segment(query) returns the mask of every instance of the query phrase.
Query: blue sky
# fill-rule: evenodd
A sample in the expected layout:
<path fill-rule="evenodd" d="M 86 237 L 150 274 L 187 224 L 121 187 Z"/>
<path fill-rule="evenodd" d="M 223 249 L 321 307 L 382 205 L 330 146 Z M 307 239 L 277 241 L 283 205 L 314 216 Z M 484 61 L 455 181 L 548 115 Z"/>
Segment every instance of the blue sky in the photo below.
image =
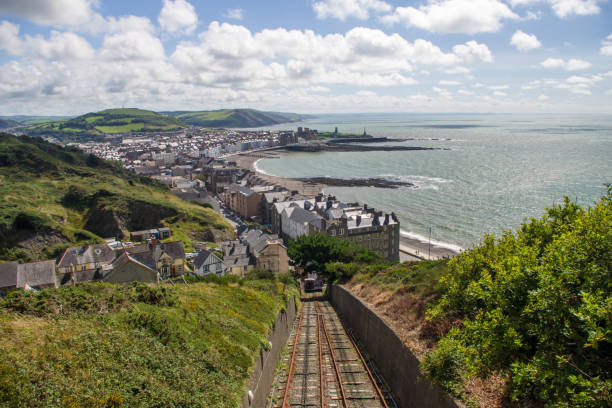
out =
<path fill-rule="evenodd" d="M 5 0 L 0 3 L 0 115 L 27 114 L 78 114 L 112 107 L 127 106 L 158 110 L 191 110 L 241 107 L 305 113 L 340 112 L 523 112 L 612 113 L 612 3 L 608 0 L 418 0 L 412 1 L 356 0 L 231 1 L 221 2 L 179 0 Z"/>

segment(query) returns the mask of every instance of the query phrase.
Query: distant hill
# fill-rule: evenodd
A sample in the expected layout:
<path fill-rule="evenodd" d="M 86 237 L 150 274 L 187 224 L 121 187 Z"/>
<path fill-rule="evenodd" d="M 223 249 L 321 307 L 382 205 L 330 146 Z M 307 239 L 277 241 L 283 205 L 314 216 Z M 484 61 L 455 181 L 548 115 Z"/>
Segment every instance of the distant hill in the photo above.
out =
<path fill-rule="evenodd" d="M 191 111 L 164 112 L 160 112 L 169 116 L 178 118 L 183 122 L 189 125 L 195 126 L 217 128 L 247 128 L 267 126 L 278 124 L 300 121 L 302 118 L 300 115 L 292 113 L 267 112 L 250 109 L 224 109 L 222 110 L 189 112 Z"/>
<path fill-rule="evenodd" d="M 19 124 L 21 123 L 12 120 L 0 118 L 0 129 L 4 129 L 13 127 L 21 125 Z"/>
<path fill-rule="evenodd" d="M 47 116 L 25 115 L 16 115 L 12 116 L 4 116 L 0 118 L 10 120 L 21 123 L 20 124 L 24 125 L 33 125 L 37 124 L 63 120 L 72 118 L 72 116 Z"/>
<path fill-rule="evenodd" d="M 231 227 L 219 214 L 212 210 L 182 200 L 168 192 L 167 188 L 147 178 L 136 176 L 121 167 L 119 163 L 104 160 L 92 155 L 87 155 L 74 148 L 66 148 L 46 142 L 40 138 L 18 137 L 0 133 L 0 230 L 0 260 L 29 260 L 52 257 L 67 245 L 86 241 L 99 242 L 108 237 L 123 237 L 130 231 L 151 228 L 164 225 L 172 228 L 175 237 L 183 240 L 189 250 L 191 240 L 212 241 L 217 237 L 224 238 L 231 236 Z"/>
<path fill-rule="evenodd" d="M 136 131 L 169 131 L 182 129 L 186 126 L 178 119 L 151 111 L 132 108 L 110 109 L 94 113 L 90 113 L 70 119 L 34 125 L 26 129 L 27 134 L 33 136 L 44 136 L 55 137 L 60 140 L 68 141 L 102 140 L 108 134 Z"/>

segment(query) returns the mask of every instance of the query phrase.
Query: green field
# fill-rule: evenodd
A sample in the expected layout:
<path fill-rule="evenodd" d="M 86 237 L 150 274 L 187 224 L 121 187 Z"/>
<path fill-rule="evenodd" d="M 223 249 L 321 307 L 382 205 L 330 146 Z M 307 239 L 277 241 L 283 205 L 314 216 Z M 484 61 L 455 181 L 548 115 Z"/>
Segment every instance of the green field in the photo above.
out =
<path fill-rule="evenodd" d="M 183 200 L 169 193 L 166 187 L 156 184 L 150 179 L 138 177 L 121 168 L 119 163 L 105 161 L 93 156 L 86 155 L 75 149 L 65 148 L 45 142 L 38 138 L 21 138 L 0 134 L 0 259 L 9 260 L 13 259 L 24 260 L 49 258 L 67 244 L 86 241 L 101 242 L 103 238 L 115 236 L 127 236 L 128 231 L 152 228 L 163 225 L 171 227 L 176 237 L 182 238 L 189 251 L 192 240 L 215 241 L 215 237 L 231 237 L 231 226 L 215 211 Z M 44 238 L 33 241 L 32 234 Z"/>
<path fill-rule="evenodd" d="M 299 115 L 290 113 L 267 112 L 250 109 L 223 109 L 225 110 L 187 112 L 183 111 L 173 112 L 162 112 L 165 114 L 179 119 L 183 122 L 190 125 L 195 126 L 215 128 L 242 128 L 266 126 L 283 123 L 294 122 L 301 119 Z"/>
<path fill-rule="evenodd" d="M 279 311 L 287 307 L 289 299 L 297 297 L 297 287 L 288 279 L 243 281 L 224 279 L 213 283 L 149 286 L 138 284 L 121 286 L 98 283 L 58 289 L 48 289 L 37 293 L 17 291 L 0 301 L 0 345 L 0 404 L 6 407 L 238 407 L 259 349 L 268 347 L 267 337 Z"/>
<path fill-rule="evenodd" d="M 102 140 L 108 134 L 121 133 L 135 131 L 169 131 L 182 129 L 186 126 L 178 119 L 150 111 L 132 108 L 110 109 L 84 115 L 75 118 L 34 125 L 25 129 L 28 134 L 34 136 L 50 136 L 67 141 L 75 141 Z"/>

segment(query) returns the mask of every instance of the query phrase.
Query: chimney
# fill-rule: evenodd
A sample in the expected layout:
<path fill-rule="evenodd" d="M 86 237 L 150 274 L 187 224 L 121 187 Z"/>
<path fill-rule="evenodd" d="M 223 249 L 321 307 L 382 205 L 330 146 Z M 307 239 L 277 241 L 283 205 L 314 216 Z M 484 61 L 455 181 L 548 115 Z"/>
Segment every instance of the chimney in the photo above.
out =
<path fill-rule="evenodd" d="M 389 223 L 389 214 L 385 214 L 385 218 L 384 225 L 388 225 Z"/>

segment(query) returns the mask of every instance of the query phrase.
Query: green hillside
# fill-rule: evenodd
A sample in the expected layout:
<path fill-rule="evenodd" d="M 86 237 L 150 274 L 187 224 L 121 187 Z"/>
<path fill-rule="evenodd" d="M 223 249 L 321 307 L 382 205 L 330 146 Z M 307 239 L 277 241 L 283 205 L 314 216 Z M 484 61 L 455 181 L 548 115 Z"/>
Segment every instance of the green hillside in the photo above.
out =
<path fill-rule="evenodd" d="M 224 109 L 224 110 L 189 112 L 188 111 L 168 112 L 163 113 L 179 119 L 188 125 L 215 128 L 241 128 L 258 127 L 298 121 L 302 119 L 299 115 L 291 113 L 266 112 L 250 109 Z"/>
<path fill-rule="evenodd" d="M 12 127 L 18 126 L 21 124 L 17 122 L 12 120 L 0 118 L 0 129 L 4 129 Z"/>
<path fill-rule="evenodd" d="M 219 283 L 203 283 L 151 286 L 137 284 L 120 286 L 99 283 L 34 292 L 14 291 L 0 302 L 0 350 L 0 407 L 64 407 L 68 408 L 137 407 L 238 407 L 259 350 L 268 347 L 267 337 L 280 310 L 285 309 L 290 299 L 298 296 L 297 289 L 288 279 L 278 280 L 231 281 L 217 279 Z"/>
<path fill-rule="evenodd" d="M 186 126 L 178 119 L 150 111 L 133 108 L 126 108 L 122 109 L 109 109 L 94 113 L 90 113 L 70 119 L 34 125 L 25 130 L 31 136 L 42 136 L 55 137 L 64 141 L 102 140 L 108 134 L 136 131 L 167 131 L 178 130 Z"/>
<path fill-rule="evenodd" d="M 138 177 L 121 168 L 119 163 L 102 160 L 92 155 L 86 155 L 74 148 L 65 148 L 46 142 L 40 138 L 16 137 L 0 133 L 0 260 L 26 260 L 52 257 L 67 244 L 86 241 L 101 242 L 102 238 L 126 236 L 128 231 L 152 228 L 162 225 L 171 227 L 176 237 L 183 240 L 189 250 L 192 239 L 211 241 L 218 237 L 230 237 L 231 226 L 216 212 L 182 200 L 169 193 L 166 188 L 146 178 Z"/>
<path fill-rule="evenodd" d="M 47 116 L 25 115 L 15 115 L 11 116 L 7 116 L 1 117 L 2 119 L 11 120 L 19 123 L 23 125 L 32 125 L 44 123 L 69 119 L 72 117 L 68 116 Z"/>

